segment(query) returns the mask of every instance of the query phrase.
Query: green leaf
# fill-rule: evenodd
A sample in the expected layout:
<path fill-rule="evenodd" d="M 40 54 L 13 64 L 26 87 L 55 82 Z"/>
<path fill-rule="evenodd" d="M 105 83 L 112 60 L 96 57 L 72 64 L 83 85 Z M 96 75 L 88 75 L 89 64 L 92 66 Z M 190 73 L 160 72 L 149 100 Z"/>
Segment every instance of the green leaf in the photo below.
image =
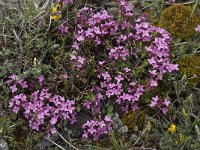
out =
<path fill-rule="evenodd" d="M 121 148 L 115 136 L 114 131 L 111 131 L 110 134 L 110 139 L 115 149 L 116 150 L 121 150 Z"/>
<path fill-rule="evenodd" d="M 113 105 L 111 105 L 109 106 L 107 111 L 108 111 L 107 115 L 110 117 L 114 116 L 113 115 Z"/>
<path fill-rule="evenodd" d="M 195 4 L 193 6 L 192 11 L 190 15 L 190 19 L 191 18 L 195 11 L 199 2 L 199 0 L 195 0 Z"/>
<path fill-rule="evenodd" d="M 79 104 L 76 108 L 77 112 L 80 112 L 81 108 Z"/>

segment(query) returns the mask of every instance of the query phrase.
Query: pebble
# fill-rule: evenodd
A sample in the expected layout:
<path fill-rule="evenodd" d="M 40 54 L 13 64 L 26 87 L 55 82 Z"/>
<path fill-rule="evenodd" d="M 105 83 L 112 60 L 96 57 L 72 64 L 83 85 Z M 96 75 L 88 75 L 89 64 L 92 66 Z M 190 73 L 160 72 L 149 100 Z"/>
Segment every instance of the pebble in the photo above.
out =
<path fill-rule="evenodd" d="M 0 141 L 0 150 L 9 150 L 8 144 L 5 140 L 1 138 Z"/>

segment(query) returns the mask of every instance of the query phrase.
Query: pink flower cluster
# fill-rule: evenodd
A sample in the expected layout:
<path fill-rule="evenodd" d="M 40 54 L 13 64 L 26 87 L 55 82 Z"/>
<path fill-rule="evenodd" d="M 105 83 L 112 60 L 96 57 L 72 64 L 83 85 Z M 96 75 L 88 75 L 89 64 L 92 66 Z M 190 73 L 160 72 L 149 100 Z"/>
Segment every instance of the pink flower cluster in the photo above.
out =
<path fill-rule="evenodd" d="M 135 20 L 135 25 L 134 29 L 135 31 L 134 38 L 136 41 L 149 42 L 151 42 L 149 41 L 153 38 L 152 37 L 154 30 L 151 25 L 147 22 L 146 22 L 144 17 L 142 17 Z"/>
<path fill-rule="evenodd" d="M 12 75 L 8 78 L 10 79 L 6 81 L 6 83 L 9 87 L 9 89 L 10 89 L 12 93 L 14 93 L 18 91 L 18 87 L 19 88 L 27 89 L 28 87 L 28 86 L 27 82 L 22 79 L 17 79 L 17 76 L 16 75 Z"/>
<path fill-rule="evenodd" d="M 127 1 L 125 0 L 118 0 L 119 4 L 121 8 L 119 11 L 119 14 L 122 14 L 126 19 L 131 17 L 132 15 L 133 17 L 133 11 L 131 7 Z"/>
<path fill-rule="evenodd" d="M 69 27 L 65 24 L 67 23 L 62 23 L 59 28 L 60 33 L 63 34 L 68 33 L 69 29 Z"/>
<path fill-rule="evenodd" d="M 125 49 L 124 48 L 123 46 L 120 46 L 116 47 L 110 50 L 109 55 L 110 58 L 112 59 L 112 58 L 116 59 L 120 59 L 121 57 L 122 60 L 126 60 L 126 57 L 129 56 L 129 51 Z"/>
<path fill-rule="evenodd" d="M 135 26 L 132 30 L 132 36 L 127 36 L 126 40 L 117 43 L 125 44 L 125 46 L 119 46 L 114 48 L 110 50 L 109 54 L 110 61 L 113 62 L 113 57 L 116 61 L 120 59 L 126 60 L 126 58 L 132 56 L 127 49 L 128 45 L 129 41 L 134 40 L 138 43 L 142 41 L 145 46 L 145 48 L 147 55 L 147 64 L 149 67 L 149 71 L 142 71 L 145 73 L 147 84 L 139 84 L 139 83 L 132 72 L 132 69 L 137 69 L 137 67 L 134 67 L 131 69 L 126 67 L 123 71 L 118 68 L 109 68 L 112 75 L 108 73 L 108 71 L 104 72 L 100 71 L 99 79 L 104 80 L 100 84 L 100 86 L 97 85 L 95 90 L 93 91 L 97 93 L 92 102 L 86 103 L 87 108 L 93 108 L 95 113 L 101 110 L 101 102 L 105 99 L 113 99 L 118 104 L 122 104 L 122 109 L 127 112 L 131 109 L 131 110 L 135 111 L 138 107 L 138 103 L 141 97 L 145 91 L 150 91 L 154 89 L 154 88 L 158 86 L 158 81 L 163 79 L 164 74 L 174 71 L 178 70 L 178 65 L 170 63 L 169 50 L 169 46 L 171 39 L 168 32 L 163 29 L 151 26 L 143 17 L 135 20 Z M 100 70 L 103 70 L 102 67 L 107 68 L 109 67 L 103 62 L 99 62 L 99 66 Z M 112 76 L 114 72 L 121 72 L 121 74 L 117 74 L 116 76 Z M 134 48 L 137 50 L 133 55 L 137 55 L 138 47 Z"/>
<path fill-rule="evenodd" d="M 73 66 L 75 69 L 80 71 L 81 70 L 84 68 L 85 58 L 80 56 L 76 56 L 75 54 L 70 54 L 70 59 L 72 62 Z"/>
<path fill-rule="evenodd" d="M 16 95 L 11 99 L 9 103 L 9 107 L 17 114 L 21 113 L 22 111 L 24 116 L 29 122 L 29 124 L 31 128 L 38 131 L 47 128 L 45 127 L 50 127 L 50 130 L 53 135 L 55 133 L 55 129 L 54 127 L 57 122 L 63 120 L 68 120 L 72 125 L 75 121 L 76 123 L 75 101 L 71 100 L 67 100 L 63 97 L 58 95 L 54 95 L 50 93 L 48 89 L 43 89 L 32 92 L 32 94 L 27 94 L 21 93 Z M 15 79 L 15 75 L 12 75 L 8 81 L 6 82 L 10 84 L 10 80 L 11 80 Z M 39 78 L 39 83 L 43 82 L 44 79 L 41 75 Z M 20 93 L 19 89 L 18 90 Z"/>
<path fill-rule="evenodd" d="M 153 97 L 152 96 L 152 100 L 150 104 L 148 105 L 152 108 L 157 108 L 163 111 L 161 112 L 164 114 L 166 114 L 168 111 L 168 106 L 170 105 L 170 101 L 166 99 L 162 100 L 164 99 L 159 99 L 159 97 L 157 96 Z"/>
<path fill-rule="evenodd" d="M 113 20 L 113 16 L 109 15 L 107 11 L 106 10 L 98 11 L 100 12 L 95 12 L 92 8 L 85 6 L 84 8 L 80 9 L 77 15 L 77 27 L 78 27 L 76 36 L 75 36 L 78 43 L 85 42 L 83 41 L 88 41 L 92 40 L 93 41 L 97 44 L 102 44 L 105 36 L 109 36 L 113 35 L 117 32 L 118 28 L 117 22 Z"/>
<path fill-rule="evenodd" d="M 100 110 L 100 108 L 99 109 L 96 108 L 98 106 L 100 107 L 100 102 L 104 99 L 112 99 L 116 102 L 115 103 L 122 105 L 122 109 L 126 112 L 131 109 L 133 111 L 134 111 L 139 108 L 137 104 L 140 98 L 143 94 L 144 90 L 144 86 L 139 84 L 135 81 L 134 82 L 134 77 L 129 68 L 124 68 L 124 69 L 123 73 L 119 74 L 113 77 L 107 72 L 104 72 L 98 77 L 104 79 L 102 80 L 104 81 L 100 82 L 100 86 L 97 86 L 95 90 L 98 94 L 97 93 L 98 97 L 97 97 L 93 100 L 91 104 L 95 105 L 95 110 Z"/>
<path fill-rule="evenodd" d="M 108 134 L 112 129 L 111 122 L 111 118 L 107 116 L 102 120 L 101 121 L 95 120 L 88 120 L 83 126 L 84 132 L 85 133 L 81 136 L 86 139 L 90 136 L 94 138 L 92 139 L 95 141 L 97 141 L 101 135 Z"/>

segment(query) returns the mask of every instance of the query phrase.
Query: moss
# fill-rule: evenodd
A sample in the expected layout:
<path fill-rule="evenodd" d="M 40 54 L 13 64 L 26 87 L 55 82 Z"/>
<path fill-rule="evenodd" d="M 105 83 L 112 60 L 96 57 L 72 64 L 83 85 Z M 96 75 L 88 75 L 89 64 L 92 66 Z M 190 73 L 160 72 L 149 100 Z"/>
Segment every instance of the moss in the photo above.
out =
<path fill-rule="evenodd" d="M 200 22 L 199 18 L 198 18 L 194 12 L 192 16 L 191 15 L 192 11 L 192 7 L 188 6 L 186 6 L 179 4 L 175 4 L 177 5 L 173 5 L 167 8 L 162 12 L 159 24 L 160 27 L 166 29 L 169 33 L 170 31 L 171 35 L 177 38 L 179 38 L 183 40 L 187 40 L 190 37 L 195 34 L 195 30 L 194 29 Z"/>
<path fill-rule="evenodd" d="M 122 119 L 123 124 L 128 127 L 129 131 L 134 131 L 136 127 L 137 128 L 140 130 L 144 129 L 143 128 L 146 115 L 146 113 L 144 111 L 140 110 L 135 110 L 137 111 L 132 112 L 134 111 L 127 112 L 129 113 L 124 113 Z"/>
<path fill-rule="evenodd" d="M 179 65 L 180 72 L 184 75 L 186 75 L 188 79 L 188 85 L 192 87 L 200 83 L 200 56 L 192 55 L 188 55 L 188 56 L 182 59 L 177 62 Z"/>

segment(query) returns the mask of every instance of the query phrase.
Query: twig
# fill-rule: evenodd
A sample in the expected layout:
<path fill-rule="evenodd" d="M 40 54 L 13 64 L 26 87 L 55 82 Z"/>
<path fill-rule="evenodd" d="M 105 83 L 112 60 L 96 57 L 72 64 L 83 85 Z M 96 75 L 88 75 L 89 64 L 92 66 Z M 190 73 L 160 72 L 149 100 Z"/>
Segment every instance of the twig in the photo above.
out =
<path fill-rule="evenodd" d="M 160 117 L 161 116 L 169 125 L 170 123 L 163 115 L 159 113 Z"/>
<path fill-rule="evenodd" d="M 85 145 L 85 147 L 94 148 L 97 150 L 110 150 L 108 149 L 102 148 L 91 145 Z"/>
<path fill-rule="evenodd" d="M 140 147 L 142 148 L 138 147 L 134 147 L 134 149 L 143 150 L 157 150 L 153 148 L 148 148 Z"/>
<path fill-rule="evenodd" d="M 57 131 L 58 134 L 68 145 L 76 150 L 80 150 L 79 149 L 75 147 L 70 143 Z"/>
<path fill-rule="evenodd" d="M 45 36 L 50 29 L 51 25 L 51 17 L 49 17 L 49 25 L 45 33 Z"/>
<path fill-rule="evenodd" d="M 49 139 L 46 137 L 44 137 L 45 139 L 51 142 L 61 149 L 63 150 L 67 150 L 65 149 L 64 148 L 53 141 Z"/>
<path fill-rule="evenodd" d="M 135 146 L 138 142 L 140 139 L 144 134 L 149 127 L 149 125 L 147 125 L 147 126 L 141 134 L 140 136 L 133 145 Z"/>
<path fill-rule="evenodd" d="M 19 43 L 20 53 L 20 57 L 21 59 L 23 54 L 22 41 L 21 40 L 14 29 L 13 30 L 13 34 L 15 35 L 16 39 Z"/>
<path fill-rule="evenodd" d="M 67 80 L 79 93 L 83 95 L 83 94 L 87 94 L 82 92 L 69 80 Z M 66 74 L 67 72 L 64 67 L 60 64 L 58 63 L 59 66 L 63 69 Z M 82 95 L 81 97 L 83 97 Z"/>
<path fill-rule="evenodd" d="M 43 4 L 42 9 L 46 9 L 46 8 L 48 5 L 50 1 L 51 0 L 48 0 Z"/>

